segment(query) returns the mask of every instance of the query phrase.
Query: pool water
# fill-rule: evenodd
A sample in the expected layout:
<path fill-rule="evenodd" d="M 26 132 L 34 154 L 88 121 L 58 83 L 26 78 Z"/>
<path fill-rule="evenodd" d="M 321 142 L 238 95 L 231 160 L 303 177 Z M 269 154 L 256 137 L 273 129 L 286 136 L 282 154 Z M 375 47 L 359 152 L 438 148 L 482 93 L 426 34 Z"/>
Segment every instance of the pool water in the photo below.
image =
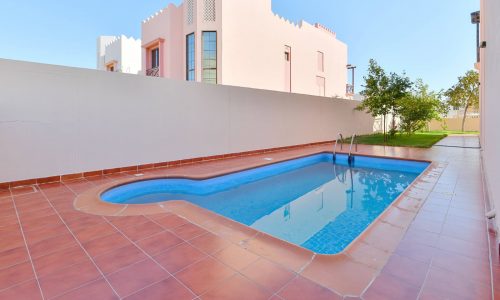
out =
<path fill-rule="evenodd" d="M 171 200 L 185 200 L 246 225 L 320 254 L 335 254 L 341 252 L 375 220 L 427 167 L 429 163 L 400 160 L 356 156 L 353 164 L 349 166 L 346 155 L 337 155 L 335 162 L 332 154 L 322 153 L 315 155 L 204 180 L 176 179 L 158 179 L 136 182 L 113 188 L 100 195 L 104 201 L 123 204 L 140 204 L 161 202 Z"/>

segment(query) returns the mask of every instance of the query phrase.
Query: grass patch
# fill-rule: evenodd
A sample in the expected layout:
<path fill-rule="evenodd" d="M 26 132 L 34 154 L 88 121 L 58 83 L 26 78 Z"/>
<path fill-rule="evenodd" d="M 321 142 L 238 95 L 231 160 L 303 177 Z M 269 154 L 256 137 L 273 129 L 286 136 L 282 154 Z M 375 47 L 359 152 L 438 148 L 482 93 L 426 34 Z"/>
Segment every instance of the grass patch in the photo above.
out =
<path fill-rule="evenodd" d="M 359 144 L 374 145 L 381 145 L 392 146 L 405 147 L 428 148 L 432 147 L 436 143 L 447 136 L 447 134 L 441 133 L 434 133 L 426 132 L 424 133 L 416 133 L 412 135 L 402 134 L 397 134 L 393 137 L 388 136 L 388 141 L 384 142 L 383 134 L 362 135 L 357 137 L 356 140 Z M 350 143 L 350 138 L 344 140 L 345 143 Z"/>

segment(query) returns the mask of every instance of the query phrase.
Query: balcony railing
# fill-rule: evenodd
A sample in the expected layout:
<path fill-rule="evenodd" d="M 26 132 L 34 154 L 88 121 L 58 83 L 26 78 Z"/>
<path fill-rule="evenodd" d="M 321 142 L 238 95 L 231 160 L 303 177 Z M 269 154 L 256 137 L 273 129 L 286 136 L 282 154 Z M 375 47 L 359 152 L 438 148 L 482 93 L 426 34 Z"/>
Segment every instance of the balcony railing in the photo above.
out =
<path fill-rule="evenodd" d="M 146 72 L 146 76 L 157 77 L 159 77 L 159 67 L 154 67 L 156 68 L 147 69 Z"/>
<path fill-rule="evenodd" d="M 346 84 L 346 94 L 349 95 L 354 95 L 354 86 L 350 84 Z"/>

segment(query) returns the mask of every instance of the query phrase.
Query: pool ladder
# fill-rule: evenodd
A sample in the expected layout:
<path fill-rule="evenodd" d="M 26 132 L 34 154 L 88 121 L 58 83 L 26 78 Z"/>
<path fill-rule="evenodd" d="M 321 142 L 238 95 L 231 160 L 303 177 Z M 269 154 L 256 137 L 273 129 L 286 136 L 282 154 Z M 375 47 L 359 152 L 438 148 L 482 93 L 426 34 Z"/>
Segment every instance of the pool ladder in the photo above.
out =
<path fill-rule="evenodd" d="M 348 163 L 351 164 L 354 162 L 354 156 L 352 154 L 352 148 L 354 143 L 355 145 L 355 152 L 359 151 L 358 150 L 358 144 L 356 140 L 356 134 L 353 134 L 351 138 L 350 148 L 349 150 L 348 159 Z"/>
<path fill-rule="evenodd" d="M 333 154 L 333 158 L 334 162 L 336 160 L 336 156 L 337 146 L 339 142 L 339 136 L 340 138 L 340 144 L 341 142 L 340 148 L 341 146 L 340 150 L 342 150 L 343 146 L 343 136 L 340 132 L 337 136 L 337 137 L 334 147 Z"/>
<path fill-rule="evenodd" d="M 358 150 L 358 144 L 356 140 L 356 134 L 353 134 L 351 138 L 350 146 L 348 156 L 348 162 L 350 165 L 354 161 L 354 157 L 352 154 L 353 145 L 355 145 L 355 152 L 359 151 Z M 342 134 L 340 132 L 337 136 L 337 138 L 334 146 L 333 155 L 333 159 L 335 162 L 336 158 L 337 150 L 337 146 L 339 143 L 340 140 L 340 150 L 342 150 L 343 146 L 343 141 L 344 139 Z"/>

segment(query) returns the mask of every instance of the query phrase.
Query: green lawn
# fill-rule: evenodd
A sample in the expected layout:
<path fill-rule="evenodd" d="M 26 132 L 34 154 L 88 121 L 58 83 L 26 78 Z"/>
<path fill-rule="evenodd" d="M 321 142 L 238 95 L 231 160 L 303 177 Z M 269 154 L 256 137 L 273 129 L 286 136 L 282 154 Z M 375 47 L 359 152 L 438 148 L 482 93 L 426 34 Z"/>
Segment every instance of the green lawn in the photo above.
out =
<path fill-rule="evenodd" d="M 412 135 L 402 134 L 396 134 L 393 138 L 389 137 L 387 142 L 385 144 L 384 141 L 383 134 L 379 134 L 365 135 L 357 137 L 356 140 L 359 144 L 376 145 L 398 146 L 403 147 L 429 148 L 439 141 L 447 136 L 447 134 L 439 133 L 426 132 L 424 133 L 416 133 Z M 346 138 L 344 142 L 346 143 L 350 143 L 350 138 Z"/>

